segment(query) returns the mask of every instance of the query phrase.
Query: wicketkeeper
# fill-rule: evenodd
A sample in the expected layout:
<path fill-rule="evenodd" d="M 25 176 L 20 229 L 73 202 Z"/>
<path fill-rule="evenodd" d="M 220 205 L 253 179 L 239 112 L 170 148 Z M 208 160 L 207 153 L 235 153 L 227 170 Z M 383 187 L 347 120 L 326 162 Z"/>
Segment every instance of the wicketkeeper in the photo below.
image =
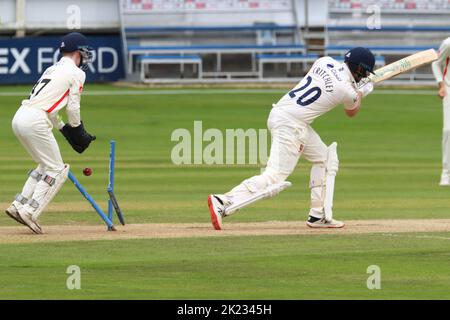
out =
<path fill-rule="evenodd" d="M 80 99 L 86 76 L 84 71 L 92 59 L 92 49 L 88 44 L 87 38 L 79 33 L 70 33 L 63 37 L 59 49 L 62 57 L 57 63 L 46 70 L 33 88 L 28 99 L 23 100 L 12 121 L 12 129 L 17 138 L 32 158 L 38 165 L 34 170 L 30 170 L 26 181 L 21 193 L 17 194 L 11 206 L 5 210 L 7 215 L 30 228 L 34 233 L 39 234 L 44 233 L 37 220 L 41 214 L 63 185 L 67 178 L 69 170 L 69 165 L 64 163 L 56 140 L 52 132 L 53 127 L 57 127 L 76 151 L 82 153 L 96 137 L 86 132 L 80 118 Z M 69 123 L 65 124 L 58 116 L 58 111 L 65 107 Z"/>
<path fill-rule="evenodd" d="M 274 196 L 290 185 L 286 180 L 294 170 L 301 155 L 313 164 L 310 175 L 311 203 L 307 225 L 314 228 L 342 228 L 345 224 L 332 218 L 332 207 L 334 187 L 334 178 L 338 170 L 337 143 L 332 143 L 329 147 L 325 144 L 311 126 L 312 122 L 321 115 L 331 110 L 338 105 L 343 104 L 347 115 L 352 118 L 360 109 L 362 97 L 370 93 L 373 89 L 373 85 L 369 82 L 360 89 L 357 84 L 370 75 L 373 71 L 375 59 L 369 49 L 358 47 L 347 52 L 343 64 L 330 57 L 323 57 L 317 60 L 303 79 L 289 92 L 285 95 L 273 106 L 268 119 L 268 127 L 272 136 L 272 142 L 269 160 L 263 173 L 245 180 L 226 194 L 213 194 L 208 197 L 208 202 L 212 223 L 215 229 L 222 230 L 222 219 L 242 208 L 261 199 Z"/>
<path fill-rule="evenodd" d="M 439 49 L 439 58 L 432 63 L 432 68 L 435 78 L 439 86 L 438 96 L 443 100 L 443 121 L 442 144 L 442 171 L 439 186 L 450 186 L 450 98 L 448 93 L 450 92 L 450 75 L 448 71 L 450 56 L 450 38 L 446 38 L 442 43 Z"/>

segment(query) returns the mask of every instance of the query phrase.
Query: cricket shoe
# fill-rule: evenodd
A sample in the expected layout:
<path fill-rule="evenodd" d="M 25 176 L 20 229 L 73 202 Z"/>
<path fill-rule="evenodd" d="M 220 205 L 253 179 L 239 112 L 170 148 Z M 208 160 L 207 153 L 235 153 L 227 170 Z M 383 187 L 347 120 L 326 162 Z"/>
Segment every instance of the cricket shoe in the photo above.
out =
<path fill-rule="evenodd" d="M 11 204 L 5 211 L 6 214 L 10 217 L 16 221 L 21 224 L 26 225 L 19 215 L 18 210 L 14 204 Z"/>
<path fill-rule="evenodd" d="M 18 213 L 20 217 L 24 224 L 36 234 L 43 234 L 43 231 L 38 222 L 35 220 L 34 219 L 31 213 L 27 212 L 24 208 L 19 208 L 18 211 Z"/>
<path fill-rule="evenodd" d="M 450 186 L 450 176 L 447 174 L 442 174 L 441 177 L 440 181 L 439 186 Z"/>
<path fill-rule="evenodd" d="M 212 194 L 208 196 L 208 204 L 210 213 L 211 221 L 215 230 L 221 230 L 222 228 L 222 220 L 226 215 L 225 216 L 225 211 L 226 207 L 230 205 L 232 203 L 223 195 L 218 195 Z"/>
<path fill-rule="evenodd" d="M 330 221 L 326 221 L 325 218 L 318 218 L 310 216 L 309 217 L 306 223 L 308 227 L 315 228 L 341 228 L 345 226 L 343 222 L 333 219 Z"/>

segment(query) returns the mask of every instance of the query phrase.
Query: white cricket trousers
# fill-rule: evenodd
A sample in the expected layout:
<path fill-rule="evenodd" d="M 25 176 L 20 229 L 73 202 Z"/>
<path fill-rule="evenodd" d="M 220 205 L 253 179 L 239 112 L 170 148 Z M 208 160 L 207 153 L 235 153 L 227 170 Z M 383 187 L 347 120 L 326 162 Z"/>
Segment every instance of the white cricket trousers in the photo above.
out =
<path fill-rule="evenodd" d="M 12 128 L 15 135 L 32 158 L 38 165 L 37 171 L 48 175 L 54 177 L 64 169 L 65 165 L 62 159 L 59 147 L 52 131 L 53 126 L 45 111 L 30 107 L 21 106 L 16 113 L 12 121 Z"/>
<path fill-rule="evenodd" d="M 238 202 L 250 196 L 252 192 L 265 189 L 268 185 L 284 181 L 295 169 L 301 155 L 307 160 L 313 163 L 311 171 L 311 206 L 310 215 L 320 218 L 323 217 L 323 204 L 322 200 L 324 192 L 322 192 L 323 180 L 325 176 L 325 165 L 327 158 L 327 147 L 320 137 L 310 125 L 297 121 L 282 110 L 275 107 L 271 111 L 268 120 L 268 127 L 271 133 L 272 141 L 269 159 L 266 167 L 263 173 L 246 180 L 226 194 L 234 202 Z M 316 183 L 312 180 L 321 180 Z"/>
<path fill-rule="evenodd" d="M 443 125 L 442 148 L 442 167 L 444 175 L 450 175 L 450 95 L 450 87 L 446 87 L 447 95 L 443 99 Z"/>

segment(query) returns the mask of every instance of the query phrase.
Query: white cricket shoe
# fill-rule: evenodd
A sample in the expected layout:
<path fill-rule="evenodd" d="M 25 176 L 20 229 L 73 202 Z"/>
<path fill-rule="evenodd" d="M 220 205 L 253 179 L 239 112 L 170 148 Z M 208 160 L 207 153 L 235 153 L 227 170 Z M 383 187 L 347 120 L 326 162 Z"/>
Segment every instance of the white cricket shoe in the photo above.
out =
<path fill-rule="evenodd" d="M 439 186 L 450 186 L 450 176 L 448 174 L 444 174 L 444 172 L 441 176 L 441 177 L 440 181 Z"/>
<path fill-rule="evenodd" d="M 31 229 L 35 234 L 43 234 L 43 231 L 38 222 L 35 220 L 34 219 L 31 213 L 27 212 L 24 208 L 19 208 L 18 210 L 18 214 L 25 225 Z"/>
<path fill-rule="evenodd" d="M 16 221 L 21 224 L 26 225 L 21 218 L 18 212 L 18 210 L 14 204 L 11 204 L 5 211 L 6 214 L 10 217 Z"/>
<path fill-rule="evenodd" d="M 345 226 L 343 222 L 333 219 L 330 221 L 326 221 L 325 218 L 320 219 L 310 216 L 309 217 L 306 223 L 308 227 L 315 228 L 341 228 Z"/>
<path fill-rule="evenodd" d="M 222 220 L 224 216 L 225 218 L 225 208 L 231 204 L 229 200 L 223 195 L 218 195 L 212 194 L 208 196 L 208 204 L 210 213 L 211 221 L 215 230 L 221 230 L 222 228 Z"/>

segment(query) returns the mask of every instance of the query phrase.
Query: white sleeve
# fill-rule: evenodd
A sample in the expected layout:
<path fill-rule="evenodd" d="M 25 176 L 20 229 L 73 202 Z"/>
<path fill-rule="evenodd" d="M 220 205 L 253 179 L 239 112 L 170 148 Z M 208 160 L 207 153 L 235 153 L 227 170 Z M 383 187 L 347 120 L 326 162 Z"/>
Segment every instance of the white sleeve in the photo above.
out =
<path fill-rule="evenodd" d="M 363 97 L 365 97 L 373 91 L 374 87 L 374 86 L 372 82 L 368 82 L 359 88 L 359 91 L 363 92 L 362 93 Z"/>
<path fill-rule="evenodd" d="M 74 75 L 72 83 L 70 88 L 67 107 L 66 106 L 66 110 L 68 118 L 68 122 L 72 127 L 76 127 L 81 124 L 80 109 L 80 105 L 81 95 L 83 88 L 85 80 L 85 72 L 79 72 Z"/>
<path fill-rule="evenodd" d="M 439 55 L 438 59 L 432 63 L 432 70 L 435 78 L 438 83 L 443 81 L 444 74 L 444 71 L 443 71 L 448 63 L 448 59 L 450 56 L 450 40 L 446 38 L 442 43 L 438 51 Z"/>
<path fill-rule="evenodd" d="M 59 130 L 65 125 L 64 123 L 58 114 L 58 112 L 49 114 L 49 118 L 51 121 L 53 125 L 53 127 L 55 127 Z"/>
<path fill-rule="evenodd" d="M 345 109 L 350 110 L 351 110 L 355 109 L 355 105 L 358 100 L 358 94 L 356 89 L 352 86 L 350 82 L 349 82 L 342 88 L 343 92 L 343 98 L 342 102 L 344 105 Z"/>

